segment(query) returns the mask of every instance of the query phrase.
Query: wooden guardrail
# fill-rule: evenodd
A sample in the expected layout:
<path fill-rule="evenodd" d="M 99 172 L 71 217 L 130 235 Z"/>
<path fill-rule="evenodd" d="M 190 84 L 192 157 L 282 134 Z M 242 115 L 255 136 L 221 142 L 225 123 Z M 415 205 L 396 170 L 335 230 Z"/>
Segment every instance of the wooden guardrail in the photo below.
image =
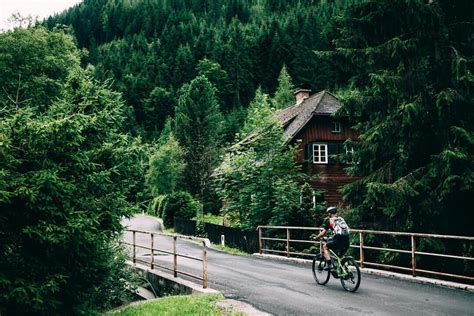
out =
<path fill-rule="evenodd" d="M 471 246 L 474 246 L 474 237 L 431 234 L 400 232 L 351 229 L 351 234 L 358 233 L 358 245 L 351 244 L 351 248 L 359 248 L 359 263 L 361 267 L 370 266 L 388 269 L 392 269 L 410 272 L 413 277 L 417 277 L 417 273 L 423 273 L 466 280 L 470 281 L 474 281 L 474 276 L 470 275 L 464 275 L 421 269 L 417 268 L 416 262 L 417 256 L 428 256 L 446 258 L 468 261 L 474 261 L 473 257 L 417 251 L 417 240 L 425 238 L 447 239 L 473 242 Z M 318 244 L 321 246 L 320 242 L 307 239 L 300 240 L 296 239 L 291 239 L 291 231 L 298 230 L 302 230 L 319 232 L 323 229 L 320 227 L 303 227 L 281 226 L 258 226 L 259 246 L 259 253 L 270 253 L 283 254 L 289 257 L 293 255 L 302 256 L 313 256 L 313 254 L 291 251 L 291 243 L 303 243 Z M 411 266 L 407 267 L 385 264 L 378 262 L 369 262 L 365 260 L 365 250 L 385 251 L 387 252 L 411 254 Z M 364 236 L 369 234 L 376 235 L 385 235 L 410 237 L 411 249 L 398 249 L 370 246 L 366 245 Z M 263 236 L 263 231 L 267 229 L 286 231 L 286 238 L 272 238 Z M 277 241 L 286 243 L 286 250 L 278 250 L 269 248 L 265 241 Z"/>
<path fill-rule="evenodd" d="M 132 232 L 132 243 L 122 241 L 121 243 L 132 247 L 132 259 L 133 263 L 139 262 L 148 265 L 153 269 L 156 267 L 173 272 L 174 277 L 176 277 L 180 274 L 202 281 L 202 287 L 207 289 L 207 265 L 208 261 L 207 254 L 207 247 L 205 239 L 191 236 L 187 236 L 176 234 L 171 234 L 128 229 L 124 232 Z M 177 239 L 186 239 L 202 242 L 202 257 L 191 256 L 186 254 L 178 253 L 177 248 Z M 202 262 L 202 275 L 196 275 L 184 271 L 178 270 L 178 257 L 180 257 Z M 155 247 L 155 236 L 159 235 L 173 238 L 173 251 L 169 251 L 164 249 L 159 249 Z M 173 256 L 173 268 L 158 264 L 155 260 L 155 255 L 156 255 L 161 253 L 167 254 Z M 150 236 L 150 242 L 149 246 L 141 245 L 137 245 L 136 238 L 137 234 L 145 234 Z M 148 250 L 150 251 L 150 261 L 144 260 L 138 257 L 137 256 L 137 248 Z"/>

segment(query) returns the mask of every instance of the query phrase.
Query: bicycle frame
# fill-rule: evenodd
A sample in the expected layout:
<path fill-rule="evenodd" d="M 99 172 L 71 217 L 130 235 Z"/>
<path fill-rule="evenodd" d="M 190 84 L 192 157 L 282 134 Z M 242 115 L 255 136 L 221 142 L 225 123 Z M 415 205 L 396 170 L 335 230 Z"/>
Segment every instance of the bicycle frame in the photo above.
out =
<path fill-rule="evenodd" d="M 328 249 L 331 255 L 331 259 L 335 259 L 335 264 L 336 270 L 334 275 L 333 273 L 333 277 L 338 278 L 345 277 L 348 273 L 342 271 L 342 263 L 341 265 L 342 258 L 339 257 L 333 250 L 329 249 Z M 348 258 L 351 256 L 348 256 L 344 258 Z"/>

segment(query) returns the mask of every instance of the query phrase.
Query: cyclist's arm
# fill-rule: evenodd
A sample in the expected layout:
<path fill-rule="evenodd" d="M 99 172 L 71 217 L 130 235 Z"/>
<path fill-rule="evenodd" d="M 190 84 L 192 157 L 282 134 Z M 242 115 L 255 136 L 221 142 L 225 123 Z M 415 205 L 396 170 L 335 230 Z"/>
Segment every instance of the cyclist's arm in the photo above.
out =
<path fill-rule="evenodd" d="M 317 239 L 318 239 L 322 237 L 326 234 L 327 230 L 323 228 L 323 230 L 314 238 Z"/>
<path fill-rule="evenodd" d="M 322 229 L 320 233 L 314 238 L 317 239 L 318 239 L 326 235 L 327 232 L 330 228 L 329 222 L 329 218 L 325 218 L 325 220 L 323 222 Z"/>

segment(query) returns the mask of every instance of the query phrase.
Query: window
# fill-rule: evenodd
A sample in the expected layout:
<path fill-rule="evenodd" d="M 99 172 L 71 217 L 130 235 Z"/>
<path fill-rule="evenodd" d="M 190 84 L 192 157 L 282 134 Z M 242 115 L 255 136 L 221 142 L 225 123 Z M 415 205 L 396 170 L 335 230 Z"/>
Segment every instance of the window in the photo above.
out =
<path fill-rule="evenodd" d="M 346 145 L 345 147 L 346 157 L 345 162 L 349 164 L 353 164 L 355 163 L 354 148 L 352 146 Z"/>
<path fill-rule="evenodd" d="M 313 145 L 313 163 L 318 164 L 327 164 L 328 162 L 328 155 L 327 144 L 320 144 L 316 143 L 314 144 Z"/>
<path fill-rule="evenodd" d="M 341 133 L 341 123 L 339 122 L 334 121 L 333 123 L 332 121 L 332 132 L 335 133 Z"/>

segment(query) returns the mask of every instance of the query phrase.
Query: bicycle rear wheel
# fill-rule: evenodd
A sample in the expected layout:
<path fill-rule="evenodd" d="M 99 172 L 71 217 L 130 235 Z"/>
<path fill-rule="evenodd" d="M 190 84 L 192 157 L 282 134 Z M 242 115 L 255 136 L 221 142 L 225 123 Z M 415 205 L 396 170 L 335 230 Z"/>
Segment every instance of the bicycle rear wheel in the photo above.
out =
<path fill-rule="evenodd" d="M 317 254 L 313 259 L 312 268 L 313 276 L 316 282 L 321 285 L 324 285 L 328 283 L 330 276 L 330 272 L 331 271 L 323 269 L 326 267 L 326 261 L 323 255 L 321 254 Z"/>
<path fill-rule="evenodd" d="M 341 262 L 341 267 L 343 274 L 340 279 L 342 285 L 345 290 L 350 292 L 354 292 L 360 287 L 361 276 L 359 267 L 357 263 L 353 258 L 349 257 L 350 258 L 344 258 Z"/>

